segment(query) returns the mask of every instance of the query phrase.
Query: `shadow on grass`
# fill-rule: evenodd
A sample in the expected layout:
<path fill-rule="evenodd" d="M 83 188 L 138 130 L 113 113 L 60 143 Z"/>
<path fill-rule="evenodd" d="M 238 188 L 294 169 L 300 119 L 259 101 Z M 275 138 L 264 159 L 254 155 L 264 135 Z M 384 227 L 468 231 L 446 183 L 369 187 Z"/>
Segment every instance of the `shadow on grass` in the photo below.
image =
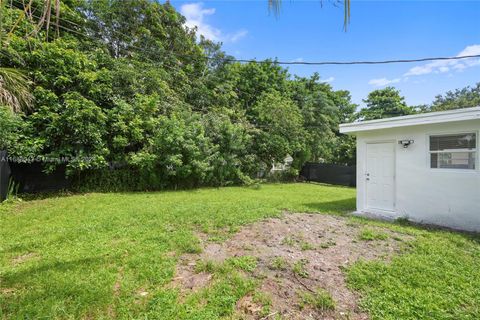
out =
<path fill-rule="evenodd" d="M 19 283 L 28 284 L 32 277 L 36 277 L 48 274 L 52 272 L 75 272 L 84 269 L 86 270 L 92 267 L 106 264 L 107 260 L 111 261 L 113 257 L 98 256 L 96 257 L 90 257 L 66 261 L 54 261 L 42 263 L 33 267 L 26 268 L 22 270 L 11 270 L 3 274 L 1 278 L 4 285 L 18 285 Z"/>
<path fill-rule="evenodd" d="M 317 202 L 302 204 L 313 211 L 324 213 L 328 213 L 345 214 L 354 210 L 355 210 L 356 197 L 349 198 L 340 200 L 321 202 Z"/>

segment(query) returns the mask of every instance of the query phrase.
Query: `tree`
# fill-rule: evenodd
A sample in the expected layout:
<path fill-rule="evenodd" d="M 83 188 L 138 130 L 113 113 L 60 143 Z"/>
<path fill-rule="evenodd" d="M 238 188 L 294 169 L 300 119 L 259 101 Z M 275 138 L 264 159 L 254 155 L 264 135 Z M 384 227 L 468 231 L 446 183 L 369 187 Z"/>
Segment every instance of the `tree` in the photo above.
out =
<path fill-rule="evenodd" d="M 368 95 L 367 99 L 363 100 L 366 105 L 366 107 L 360 110 L 357 115 L 357 118 L 361 120 L 370 120 L 386 118 L 407 115 L 415 113 L 415 110 L 407 105 L 403 96 L 401 96 L 399 91 L 392 87 L 385 87 L 387 88 L 373 91 Z"/>
<path fill-rule="evenodd" d="M 472 87 L 468 86 L 464 88 L 446 92 L 444 95 L 437 95 L 434 100 L 432 104 L 424 109 L 426 111 L 441 111 L 455 109 L 466 108 L 480 106 L 480 82 Z"/>
<path fill-rule="evenodd" d="M 255 124 L 259 130 L 256 135 L 255 142 L 255 148 L 259 157 L 265 164 L 269 166 L 275 161 L 282 162 L 286 156 L 302 149 L 304 136 L 303 123 L 303 118 L 298 106 L 294 104 L 292 100 L 284 96 L 279 91 L 271 90 L 263 93 L 255 104 L 252 109 L 252 116 L 256 119 Z"/>
<path fill-rule="evenodd" d="M 339 133 L 338 128 L 340 123 L 349 122 L 354 118 L 355 111 L 357 106 L 351 102 L 350 92 L 346 91 L 334 91 L 330 85 L 326 83 L 320 82 L 320 76 L 316 73 L 309 78 L 297 77 L 290 84 L 290 90 L 293 99 L 300 108 L 304 121 L 304 128 L 306 132 L 305 139 L 305 146 L 302 151 L 294 156 L 295 167 L 300 168 L 305 161 L 320 161 L 343 164 L 354 161 L 354 152 L 336 152 L 340 145 L 341 147 L 347 139 L 349 147 L 351 144 L 350 138 Z M 348 147 L 342 147 L 342 150 L 348 150 Z M 352 161 L 345 160 L 353 157 Z"/>
<path fill-rule="evenodd" d="M 0 150 L 10 150 L 14 148 L 16 143 L 18 140 L 18 130 L 22 123 L 20 117 L 7 107 L 3 106 L 0 106 Z"/>
<path fill-rule="evenodd" d="M 24 154 L 69 160 L 66 165 L 68 175 L 74 179 L 83 190 L 143 190 L 204 185 L 226 185 L 250 182 L 263 170 L 267 172 L 274 161 L 282 161 L 287 154 L 293 156 L 297 170 L 306 160 L 352 163 L 354 139 L 338 134 L 338 124 L 351 120 L 356 107 L 351 101 L 348 91 L 335 91 L 316 74 L 309 78 L 290 77 L 288 70 L 275 63 L 232 63 L 219 45 L 204 39 L 197 40 L 195 33 L 184 26 L 185 19 L 170 5 L 147 0 L 84 0 L 62 1 L 62 18 L 59 32 L 46 34 L 47 22 L 36 32 L 38 25 L 36 19 L 20 19 L 25 13 L 17 0 L 5 8 L 2 30 L 9 32 L 7 51 L 9 56 L 0 56 L 0 66 L 24 71 L 29 80 L 35 100 L 28 112 L 17 114 L 12 123 L 11 114 L 5 114 L 8 143 L 4 143 L 11 154 Z M 44 170 L 51 171 L 59 165 L 55 162 L 43 163 Z M 43 1 L 33 1 L 39 13 Z"/>

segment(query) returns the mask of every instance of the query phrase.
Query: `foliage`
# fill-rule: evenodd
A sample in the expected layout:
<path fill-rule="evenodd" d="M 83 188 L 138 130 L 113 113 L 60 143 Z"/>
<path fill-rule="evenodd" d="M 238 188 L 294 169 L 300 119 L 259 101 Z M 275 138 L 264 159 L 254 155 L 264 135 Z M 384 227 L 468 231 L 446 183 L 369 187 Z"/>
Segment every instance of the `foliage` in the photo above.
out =
<path fill-rule="evenodd" d="M 32 103 L 33 98 L 29 89 L 29 81 L 25 75 L 20 70 L 13 68 L 0 67 L 0 105 L 9 106 L 12 111 L 19 112 L 23 110 L 28 110 Z"/>
<path fill-rule="evenodd" d="M 33 16 L 25 16 L 19 3 L 13 1 L 3 9 L 2 30 L 8 33 L 4 55 L 0 55 L 0 65 L 11 70 L 22 69 L 30 80 L 35 103 L 18 118 L 22 122 L 21 139 L 16 140 L 13 153 L 27 153 L 59 160 L 43 164 L 45 171 L 50 172 L 66 160 L 67 176 L 73 180 L 77 189 L 110 191 L 121 190 L 154 190 L 166 188 L 184 188 L 205 185 L 225 186 L 233 184 L 250 183 L 262 173 L 268 173 L 274 161 L 282 162 L 288 154 L 294 158 L 294 167 L 287 177 L 297 172 L 305 161 L 324 161 L 347 163 L 353 162 L 351 137 L 340 136 L 337 124 L 352 119 L 356 106 L 351 103 L 348 92 L 334 90 L 316 75 L 309 78 L 291 78 L 287 70 L 272 61 L 265 63 L 231 63 L 219 45 L 201 38 L 184 26 L 185 20 L 171 5 L 145 0 L 134 0 L 61 1 L 60 27 L 47 35 L 48 18 L 39 21 Z M 43 13 L 46 5 L 41 2 L 32 2 L 33 9 Z"/>
<path fill-rule="evenodd" d="M 404 97 L 401 96 L 399 91 L 392 87 L 385 87 L 387 88 L 372 91 L 364 101 L 366 103 L 366 107 L 360 110 L 358 114 L 359 119 L 364 120 L 371 120 L 412 114 L 416 111 L 411 107 L 407 106 Z"/>
<path fill-rule="evenodd" d="M 301 149 L 301 139 L 303 131 L 302 124 L 303 120 L 298 108 L 292 101 L 275 91 L 266 91 L 259 97 L 257 102 L 252 107 L 251 113 L 256 125 L 260 128 L 255 138 L 255 147 L 258 151 L 259 157 L 264 163 L 270 163 L 271 160 L 276 161 L 282 161 L 287 155 L 292 154 Z"/>
<path fill-rule="evenodd" d="M 88 0 L 64 1 L 57 3 L 32 2 L 32 12 L 61 12 L 58 29 L 56 17 L 37 17 L 24 9 L 19 1 L 2 2 L 0 71 L 10 75 L 9 97 L 27 108 L 15 118 L 14 125 L 6 125 L 4 130 L 10 130 L 4 139 L 11 155 L 24 155 L 57 159 L 43 164 L 48 173 L 66 161 L 66 174 L 80 190 L 120 191 L 194 187 L 202 185 L 221 186 L 236 184 L 251 184 L 259 177 L 266 178 L 274 162 L 283 162 L 286 156 L 293 157 L 292 170 L 269 178 L 294 180 L 294 176 L 307 161 L 354 165 L 355 161 L 355 138 L 338 133 L 338 124 L 358 119 L 365 120 L 414 113 L 415 109 L 407 106 L 397 90 L 389 88 L 372 92 L 366 100 L 367 106 L 357 113 L 348 91 L 335 91 L 315 73 L 310 77 L 293 77 L 275 61 L 241 63 L 231 62 L 221 46 L 196 35 L 196 30 L 185 27 L 185 19 L 168 2 L 164 4 L 147 0 Z M 447 109 L 456 105 L 463 107 L 478 103 L 478 85 L 438 97 L 432 107 L 423 107 L 418 111 Z M 47 29 L 53 22 L 56 28 L 49 33 Z"/>
<path fill-rule="evenodd" d="M 18 131 L 22 123 L 20 117 L 12 112 L 11 108 L 0 106 L 0 150 L 10 150 L 14 147 L 18 140 Z"/>
<path fill-rule="evenodd" d="M 463 108 L 475 107 L 480 106 L 480 82 L 472 87 L 467 86 L 467 87 L 461 89 L 457 89 L 453 91 L 449 91 L 443 95 L 439 95 L 435 97 L 435 99 L 431 105 L 426 107 L 426 111 L 440 111 Z"/>

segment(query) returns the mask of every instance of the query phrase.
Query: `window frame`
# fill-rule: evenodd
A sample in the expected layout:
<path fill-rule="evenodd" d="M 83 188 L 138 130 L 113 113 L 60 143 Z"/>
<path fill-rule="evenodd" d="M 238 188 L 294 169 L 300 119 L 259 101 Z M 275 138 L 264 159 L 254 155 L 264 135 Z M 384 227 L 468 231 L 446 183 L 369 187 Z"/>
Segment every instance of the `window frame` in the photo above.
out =
<path fill-rule="evenodd" d="M 479 140 L 479 130 L 472 129 L 474 130 L 451 131 L 447 132 L 441 132 L 429 133 L 426 137 L 426 141 L 427 165 L 429 169 L 434 171 L 455 172 L 470 173 L 475 172 L 479 173 L 479 149 L 480 145 Z M 459 153 L 463 152 L 475 152 L 474 161 L 475 169 L 463 168 L 431 168 L 431 154 L 434 153 L 438 154 L 443 153 Z M 456 135 L 469 134 L 474 133 L 476 141 L 475 149 L 448 149 L 452 151 L 430 151 L 430 138 L 432 137 Z"/>

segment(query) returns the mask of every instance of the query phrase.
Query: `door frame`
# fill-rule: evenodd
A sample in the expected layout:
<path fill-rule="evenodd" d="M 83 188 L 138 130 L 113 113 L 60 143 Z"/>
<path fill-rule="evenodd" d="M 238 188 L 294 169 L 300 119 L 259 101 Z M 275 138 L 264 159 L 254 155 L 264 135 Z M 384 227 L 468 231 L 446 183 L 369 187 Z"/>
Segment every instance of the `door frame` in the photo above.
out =
<path fill-rule="evenodd" d="M 396 145 L 397 141 L 393 139 L 389 139 L 385 140 L 371 140 L 365 141 L 365 145 L 364 164 L 362 175 L 363 183 L 365 192 L 363 198 L 364 206 L 364 211 L 371 213 L 384 213 L 390 215 L 396 212 L 397 199 L 397 167 L 396 165 L 397 161 L 396 157 L 397 151 Z M 368 156 L 368 144 L 380 144 L 382 143 L 391 143 L 393 147 L 393 165 L 394 169 L 393 174 L 393 201 L 392 210 L 388 210 L 375 208 L 370 208 L 368 205 L 368 188 L 366 179 Z"/>

